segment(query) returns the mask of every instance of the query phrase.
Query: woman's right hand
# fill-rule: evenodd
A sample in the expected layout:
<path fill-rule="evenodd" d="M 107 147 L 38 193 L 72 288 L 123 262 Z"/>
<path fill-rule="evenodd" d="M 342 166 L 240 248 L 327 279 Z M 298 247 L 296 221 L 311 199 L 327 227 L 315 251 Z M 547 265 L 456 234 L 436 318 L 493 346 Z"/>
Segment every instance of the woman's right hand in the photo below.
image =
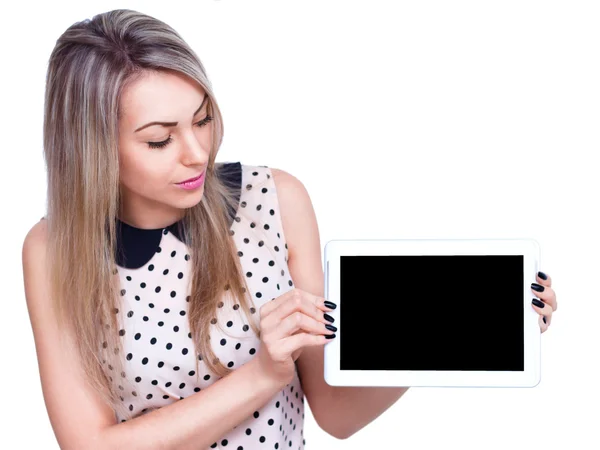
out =
<path fill-rule="evenodd" d="M 337 330 L 324 317 L 324 313 L 334 309 L 325 306 L 325 299 L 296 288 L 260 306 L 260 316 L 261 344 L 256 356 L 257 363 L 262 371 L 277 382 L 285 386 L 293 380 L 295 369 L 295 362 L 305 346 L 312 346 L 323 345 L 336 335 L 331 332 Z M 326 324 L 332 328 L 327 329 Z"/>

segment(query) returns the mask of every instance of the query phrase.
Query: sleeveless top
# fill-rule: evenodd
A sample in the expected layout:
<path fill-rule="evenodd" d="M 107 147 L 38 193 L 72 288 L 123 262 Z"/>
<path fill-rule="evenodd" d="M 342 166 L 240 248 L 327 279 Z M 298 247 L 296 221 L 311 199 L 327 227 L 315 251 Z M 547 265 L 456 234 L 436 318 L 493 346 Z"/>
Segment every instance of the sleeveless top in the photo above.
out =
<path fill-rule="evenodd" d="M 162 229 L 140 229 L 118 220 L 116 262 L 121 288 L 122 314 L 120 334 L 123 340 L 125 359 L 125 375 L 132 390 L 121 390 L 121 399 L 135 417 L 170 404 L 205 389 L 220 378 L 208 370 L 200 354 L 198 358 L 200 373 L 196 374 L 196 350 L 192 340 L 187 318 L 189 263 L 189 251 L 178 231 L 178 222 Z M 294 287 L 287 265 L 288 252 L 281 220 L 277 194 L 271 170 L 266 166 L 253 166 L 236 163 L 214 164 L 221 176 L 239 195 L 238 211 L 231 211 L 230 237 L 234 240 L 256 311 L 266 302 L 280 296 Z M 242 422 L 229 431 L 208 448 L 231 449 L 303 449 L 304 396 L 296 369 L 293 381 Z M 260 340 L 252 330 L 243 311 L 232 297 L 225 296 L 216 313 L 216 320 L 211 324 L 210 341 L 217 358 L 225 365 L 235 370 L 253 358 L 260 345 Z M 115 412 L 118 422 L 126 421 Z M 240 208 L 245 208 L 244 215 L 238 215 Z M 217 324 L 229 334 L 224 334 Z"/>

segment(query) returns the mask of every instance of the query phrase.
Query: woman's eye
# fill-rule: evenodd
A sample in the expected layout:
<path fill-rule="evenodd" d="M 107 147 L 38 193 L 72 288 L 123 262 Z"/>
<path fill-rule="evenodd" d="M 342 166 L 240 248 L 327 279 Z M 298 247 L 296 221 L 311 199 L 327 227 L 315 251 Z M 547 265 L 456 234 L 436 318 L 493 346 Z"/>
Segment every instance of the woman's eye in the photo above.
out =
<path fill-rule="evenodd" d="M 213 119 L 214 118 L 210 115 L 206 115 L 208 116 L 195 124 L 201 127 L 205 125 Z"/>
<path fill-rule="evenodd" d="M 152 148 L 162 148 L 169 144 L 172 140 L 171 136 L 169 136 L 166 140 L 158 142 L 148 142 L 149 147 Z"/>
<path fill-rule="evenodd" d="M 170 135 L 166 140 L 158 142 L 147 142 L 147 143 L 150 148 L 163 148 L 173 141 Z M 202 127 L 204 126 L 212 120 L 213 120 L 213 116 L 209 115 L 207 115 L 207 117 L 196 123 L 197 126 Z"/>

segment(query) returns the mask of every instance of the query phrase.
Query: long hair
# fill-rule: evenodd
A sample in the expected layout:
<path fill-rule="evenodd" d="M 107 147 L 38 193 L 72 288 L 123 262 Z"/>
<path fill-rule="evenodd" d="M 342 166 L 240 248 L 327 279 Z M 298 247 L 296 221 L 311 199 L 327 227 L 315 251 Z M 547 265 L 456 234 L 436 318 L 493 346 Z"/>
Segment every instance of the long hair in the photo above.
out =
<path fill-rule="evenodd" d="M 254 332 L 260 337 L 254 306 L 232 241 L 228 209 L 237 210 L 235 195 L 219 174 L 219 165 L 215 159 L 223 137 L 222 117 L 203 66 L 196 54 L 170 26 L 152 17 L 132 10 L 121 9 L 106 12 L 73 24 L 58 39 L 50 57 L 46 81 L 43 134 L 44 155 L 48 174 L 47 217 L 47 256 L 51 298 L 61 329 L 70 334 L 75 346 L 72 357 L 79 357 L 88 382 L 121 417 L 132 417 L 120 400 L 126 377 L 119 326 L 121 295 L 115 257 L 118 212 L 121 202 L 119 175 L 118 142 L 119 100 L 125 87 L 148 71 L 173 71 L 188 76 L 202 86 L 209 98 L 208 109 L 212 117 L 212 146 L 205 178 L 203 199 L 196 205 L 185 210 L 183 220 L 185 242 L 191 253 L 191 287 L 188 316 L 193 341 L 208 369 L 221 377 L 232 372 L 217 359 L 209 341 L 209 331 L 224 293 L 238 300 Z"/>

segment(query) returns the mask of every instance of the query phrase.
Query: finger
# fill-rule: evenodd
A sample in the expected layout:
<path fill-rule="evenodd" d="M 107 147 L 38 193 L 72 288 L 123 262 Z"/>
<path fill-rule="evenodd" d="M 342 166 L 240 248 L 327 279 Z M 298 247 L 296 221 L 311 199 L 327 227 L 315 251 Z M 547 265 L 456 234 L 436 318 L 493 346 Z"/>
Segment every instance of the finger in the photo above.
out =
<path fill-rule="evenodd" d="M 286 301 L 282 303 L 263 319 L 261 325 L 264 330 L 270 330 L 287 317 L 297 311 L 301 312 L 323 323 L 327 323 L 324 314 L 324 299 L 313 295 L 307 292 L 298 290 L 293 296 L 288 297 Z"/>
<path fill-rule="evenodd" d="M 329 324 L 320 322 L 300 312 L 296 311 L 278 323 L 280 324 L 269 333 L 269 338 L 281 340 L 291 335 L 295 332 L 299 330 L 303 332 L 308 332 L 314 334 L 330 334 L 335 331 L 337 331 L 337 328 Z"/>
<path fill-rule="evenodd" d="M 547 304 L 539 299 L 538 300 L 537 298 L 532 300 L 532 307 L 537 313 L 546 317 L 547 326 L 548 325 L 550 325 L 550 321 L 552 313 L 553 312 L 551 307 Z M 540 320 L 544 320 L 541 317 Z"/>
<path fill-rule="evenodd" d="M 546 323 L 542 319 L 546 316 L 541 315 L 538 317 L 538 321 L 541 333 L 545 332 L 548 328 L 549 326 L 549 324 L 548 319 Z"/>
<path fill-rule="evenodd" d="M 556 295 L 554 291 L 551 287 L 546 287 L 541 285 L 537 283 L 531 283 L 531 289 L 533 294 L 541 299 L 552 308 L 554 312 L 557 308 Z"/>
<path fill-rule="evenodd" d="M 551 287 L 552 283 L 552 280 L 550 276 L 543 272 L 538 272 L 536 275 L 536 280 L 539 284 L 544 286 Z"/>
<path fill-rule="evenodd" d="M 267 316 L 271 314 L 273 310 L 274 310 L 284 303 L 292 297 L 298 294 L 301 291 L 297 288 L 293 288 L 295 289 L 290 290 L 282 295 L 273 300 L 267 302 L 262 305 L 259 310 L 260 316 L 262 318 Z"/>
<path fill-rule="evenodd" d="M 279 351 L 286 355 L 289 355 L 295 352 L 297 350 L 309 346 L 323 345 L 323 344 L 331 341 L 331 340 L 322 335 L 316 335 L 305 333 L 300 333 L 287 337 L 279 341 Z"/>
<path fill-rule="evenodd" d="M 294 288 L 281 296 L 262 305 L 260 309 L 260 318 L 265 317 L 272 313 L 272 311 L 276 309 L 280 306 L 285 303 L 291 298 L 300 296 L 301 297 L 305 297 L 311 299 L 314 304 L 325 311 L 331 311 L 336 308 L 330 308 L 325 305 L 326 299 L 322 297 L 314 295 L 310 293 L 297 288 Z"/>

